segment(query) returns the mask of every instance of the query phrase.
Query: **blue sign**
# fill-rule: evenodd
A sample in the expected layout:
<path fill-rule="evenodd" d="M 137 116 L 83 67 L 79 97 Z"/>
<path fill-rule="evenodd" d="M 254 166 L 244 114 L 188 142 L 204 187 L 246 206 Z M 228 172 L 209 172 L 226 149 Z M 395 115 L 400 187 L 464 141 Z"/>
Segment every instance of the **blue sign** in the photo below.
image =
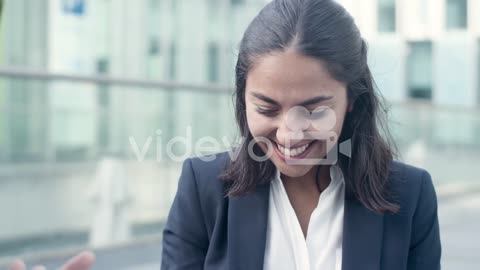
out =
<path fill-rule="evenodd" d="M 84 15 L 85 11 L 85 0 L 62 0 L 63 11 L 68 14 L 72 14 L 75 15 L 80 16 Z"/>

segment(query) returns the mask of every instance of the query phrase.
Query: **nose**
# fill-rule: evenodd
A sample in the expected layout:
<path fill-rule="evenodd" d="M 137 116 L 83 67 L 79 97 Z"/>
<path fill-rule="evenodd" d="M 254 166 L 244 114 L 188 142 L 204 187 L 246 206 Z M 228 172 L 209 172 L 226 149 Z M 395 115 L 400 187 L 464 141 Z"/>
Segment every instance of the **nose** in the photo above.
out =
<path fill-rule="evenodd" d="M 299 143 L 305 138 L 304 134 L 305 128 L 301 125 L 297 125 L 292 127 L 291 123 L 292 123 L 291 119 L 287 119 L 287 117 L 283 117 L 283 119 L 279 121 L 276 132 L 276 137 L 277 143 L 287 147 L 295 145 Z"/>

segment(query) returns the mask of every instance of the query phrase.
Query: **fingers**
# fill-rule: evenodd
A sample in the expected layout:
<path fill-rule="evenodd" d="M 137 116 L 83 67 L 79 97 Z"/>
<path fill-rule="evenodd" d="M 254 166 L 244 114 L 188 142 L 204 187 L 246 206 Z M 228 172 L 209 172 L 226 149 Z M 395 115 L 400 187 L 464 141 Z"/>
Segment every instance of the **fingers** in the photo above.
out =
<path fill-rule="evenodd" d="M 8 270 L 25 270 L 26 268 L 26 267 L 25 263 L 21 260 L 18 259 L 14 261 L 9 265 Z"/>
<path fill-rule="evenodd" d="M 88 270 L 92 266 L 95 261 L 95 255 L 91 252 L 86 251 L 77 255 L 71 259 L 65 264 L 59 269 L 61 270 Z"/>
<path fill-rule="evenodd" d="M 60 268 L 60 270 L 89 270 L 95 261 L 95 255 L 91 252 L 86 251 L 77 255 L 71 259 Z M 8 270 L 26 270 L 26 264 L 21 260 L 17 259 L 9 265 Z M 48 270 L 44 266 L 36 266 L 31 270 Z"/>
<path fill-rule="evenodd" d="M 16 260 L 12 262 L 9 267 L 8 270 L 25 270 L 26 268 L 26 267 L 25 263 L 21 260 Z M 38 265 L 31 269 L 34 270 L 47 270 L 44 266 Z"/>

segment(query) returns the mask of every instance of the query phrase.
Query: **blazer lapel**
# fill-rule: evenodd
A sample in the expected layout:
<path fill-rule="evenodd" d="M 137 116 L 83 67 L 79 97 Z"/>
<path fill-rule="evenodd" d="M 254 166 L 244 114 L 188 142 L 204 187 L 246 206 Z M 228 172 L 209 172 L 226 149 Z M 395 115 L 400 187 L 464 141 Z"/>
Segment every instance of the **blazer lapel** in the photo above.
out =
<path fill-rule="evenodd" d="M 345 200 L 344 223 L 342 262 L 342 270 L 375 270 L 380 269 L 381 252 L 383 233 L 383 214 L 377 214 L 364 207 L 358 200 L 350 198 Z"/>
<path fill-rule="evenodd" d="M 269 188 L 271 185 L 268 184 L 257 187 L 255 191 L 247 195 L 240 197 L 232 197 L 229 202 L 228 221 L 228 239 L 227 243 L 228 247 L 229 269 L 234 270 L 248 269 L 251 270 L 259 270 L 263 269 L 266 235 L 268 216 Z"/>

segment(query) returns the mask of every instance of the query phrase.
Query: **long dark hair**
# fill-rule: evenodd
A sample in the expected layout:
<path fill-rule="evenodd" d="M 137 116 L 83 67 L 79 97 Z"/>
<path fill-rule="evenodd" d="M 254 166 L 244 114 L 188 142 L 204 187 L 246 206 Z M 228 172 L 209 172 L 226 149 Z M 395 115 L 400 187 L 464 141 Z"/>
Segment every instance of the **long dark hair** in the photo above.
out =
<path fill-rule="evenodd" d="M 222 177 L 228 184 L 227 196 L 240 196 L 253 190 L 259 185 L 266 184 L 272 179 L 276 166 L 269 160 L 261 162 L 253 160 L 248 153 L 248 142 L 254 139 L 247 126 L 245 96 L 246 76 L 257 58 L 268 53 L 294 48 L 297 52 L 323 61 L 334 78 L 346 84 L 349 104 L 353 105 L 353 110 L 346 114 L 339 142 L 351 139 L 352 147 L 351 158 L 342 155 L 338 155 L 338 163 L 344 175 L 346 184 L 346 195 L 355 197 L 367 208 L 376 212 L 398 212 L 399 206 L 389 201 L 387 183 L 390 165 L 396 151 L 385 122 L 385 110 L 376 89 L 371 73 L 367 64 L 367 46 L 350 14 L 340 5 L 332 0 L 274 0 L 265 6 L 249 25 L 241 41 L 236 70 L 236 83 L 235 100 L 236 118 L 240 133 L 246 143 L 241 144 L 238 157 L 230 162 Z M 259 156 L 264 152 L 256 144 L 253 149 Z"/>

